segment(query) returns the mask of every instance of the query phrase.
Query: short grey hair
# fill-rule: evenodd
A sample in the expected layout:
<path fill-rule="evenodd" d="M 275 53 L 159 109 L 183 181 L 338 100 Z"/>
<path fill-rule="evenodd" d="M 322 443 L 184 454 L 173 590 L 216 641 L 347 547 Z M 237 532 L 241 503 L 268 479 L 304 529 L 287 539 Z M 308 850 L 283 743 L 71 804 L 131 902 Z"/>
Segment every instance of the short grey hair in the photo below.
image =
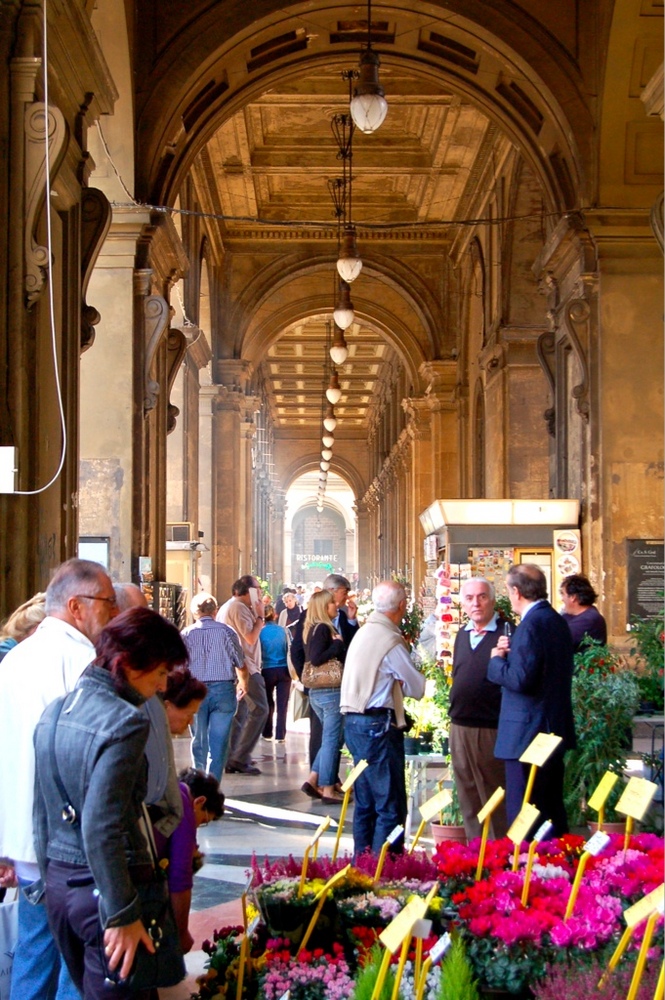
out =
<path fill-rule="evenodd" d="M 495 600 L 496 596 L 494 585 L 484 577 L 480 576 L 473 576 L 471 578 L 464 580 L 460 588 L 460 593 L 463 597 L 465 588 L 467 584 L 480 582 L 486 585 L 488 589 L 489 595 L 492 600 Z"/>
<path fill-rule="evenodd" d="M 115 583 L 113 585 L 116 597 L 116 602 L 119 613 L 127 610 L 133 607 L 147 607 L 148 603 L 144 593 L 137 584 L 129 583 Z"/>
<path fill-rule="evenodd" d="M 86 591 L 92 588 L 97 592 L 103 585 L 103 578 L 107 576 L 106 570 L 100 563 L 84 559 L 72 558 L 58 566 L 46 590 L 45 609 L 47 615 L 65 611 L 70 598 L 77 596 L 82 591 Z"/>
<path fill-rule="evenodd" d="M 322 586 L 324 590 L 334 591 L 335 589 L 342 588 L 351 589 L 351 585 L 349 580 L 343 576 L 338 574 L 330 574 L 324 579 Z"/>
<path fill-rule="evenodd" d="M 193 616 L 210 616 L 214 615 L 218 608 L 217 602 L 212 594 L 205 592 L 200 592 L 193 597 L 190 606 L 190 610 Z"/>
<path fill-rule="evenodd" d="M 384 613 L 397 611 L 401 602 L 407 598 L 406 592 L 404 588 L 400 583 L 390 580 L 385 580 L 376 585 L 372 592 L 372 602 L 376 611 Z"/>

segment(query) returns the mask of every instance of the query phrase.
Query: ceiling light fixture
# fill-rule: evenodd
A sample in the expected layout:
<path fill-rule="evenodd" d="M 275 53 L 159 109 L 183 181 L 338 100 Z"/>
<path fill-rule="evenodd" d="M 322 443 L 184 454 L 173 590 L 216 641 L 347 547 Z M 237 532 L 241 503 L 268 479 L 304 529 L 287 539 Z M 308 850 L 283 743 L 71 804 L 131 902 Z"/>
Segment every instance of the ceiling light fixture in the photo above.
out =
<path fill-rule="evenodd" d="M 355 317 L 353 305 L 350 298 L 350 287 L 347 282 L 342 279 L 339 282 L 338 299 L 333 313 L 333 317 L 336 325 L 343 331 L 347 330 L 351 326 L 354 321 Z"/>
<path fill-rule="evenodd" d="M 340 255 L 337 262 L 337 269 L 341 278 L 348 283 L 353 282 L 360 273 L 363 265 L 357 245 L 356 227 L 352 224 L 347 224 L 344 228 L 344 233 Z"/>
<path fill-rule="evenodd" d="M 343 330 L 335 324 L 334 329 L 334 338 L 329 353 L 335 365 L 340 366 L 346 362 L 348 355 L 348 347 L 345 339 Z"/>
<path fill-rule="evenodd" d="M 333 454 L 332 449 L 324 448 L 321 453 L 323 459 L 327 461 L 331 460 Z"/>
<path fill-rule="evenodd" d="M 388 107 L 384 96 L 385 92 L 379 81 L 379 73 L 380 59 L 378 53 L 372 49 L 371 40 L 371 0 L 367 2 L 367 48 L 361 53 L 358 76 L 358 82 L 354 88 L 354 95 L 350 103 L 350 111 L 354 123 L 364 134 L 371 134 L 379 128 L 385 119 Z"/>
<path fill-rule="evenodd" d="M 337 425 L 337 421 L 333 405 L 329 403 L 323 423 L 324 428 L 328 431 L 334 431 Z"/>
<path fill-rule="evenodd" d="M 322 440 L 323 445 L 327 448 L 332 448 L 334 444 L 334 437 L 331 433 L 327 433 L 323 435 Z"/>
<path fill-rule="evenodd" d="M 340 243 L 340 232 L 338 227 L 338 254 L 337 269 L 340 277 L 348 283 L 353 282 L 359 275 L 363 265 L 358 249 L 356 231 L 352 216 L 353 174 L 352 167 L 354 122 L 350 114 L 335 114 L 331 120 L 331 128 L 338 147 L 337 158 L 342 161 L 343 178 L 328 182 L 338 224 L 344 219 L 344 235 Z M 342 74 L 343 78 L 349 80 L 349 87 L 356 71 L 347 71 Z M 348 96 L 351 98 L 351 89 Z"/>
<path fill-rule="evenodd" d="M 328 461 L 322 460 L 320 463 L 320 467 L 322 471 L 328 471 L 330 467 L 330 462 Z"/>
<path fill-rule="evenodd" d="M 342 391 L 340 386 L 337 372 L 334 367 L 331 372 L 330 382 L 325 394 L 327 399 L 331 404 L 336 405 L 340 400 L 342 396 Z"/>

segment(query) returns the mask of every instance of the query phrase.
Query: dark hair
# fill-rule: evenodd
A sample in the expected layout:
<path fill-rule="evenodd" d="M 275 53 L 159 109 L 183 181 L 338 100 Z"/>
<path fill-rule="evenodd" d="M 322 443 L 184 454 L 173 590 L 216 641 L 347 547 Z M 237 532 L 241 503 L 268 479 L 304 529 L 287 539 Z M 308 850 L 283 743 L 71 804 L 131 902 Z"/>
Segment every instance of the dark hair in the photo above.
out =
<path fill-rule="evenodd" d="M 255 579 L 250 575 L 244 575 L 234 582 L 232 589 L 232 594 L 236 596 L 244 596 L 248 594 L 250 589 L 255 586 Z"/>
<path fill-rule="evenodd" d="M 223 815 L 225 797 L 219 786 L 219 782 L 212 774 L 190 767 L 180 772 L 177 779 L 189 788 L 193 798 L 204 797 L 206 810 L 214 819 L 218 819 Z"/>
<path fill-rule="evenodd" d="M 528 601 L 535 601 L 547 598 L 547 583 L 545 575 L 539 567 L 534 564 L 517 564 L 510 567 L 506 580 L 508 585 L 516 588 L 522 598 Z"/>
<path fill-rule="evenodd" d="M 119 680 L 125 681 L 124 667 L 128 667 L 143 673 L 149 673 L 163 663 L 171 668 L 181 664 L 186 664 L 188 660 L 187 650 L 178 630 L 158 613 L 148 608 L 133 607 L 111 620 L 101 632 L 95 644 L 96 654 L 95 665 L 108 670 Z"/>
<path fill-rule="evenodd" d="M 267 604 L 264 608 L 264 620 L 267 622 L 274 621 L 276 617 L 275 610 L 272 604 Z"/>
<path fill-rule="evenodd" d="M 189 668 L 185 667 L 174 670 L 167 678 L 167 685 L 164 700 L 169 702 L 178 708 L 185 708 L 193 701 L 202 701 L 206 696 L 208 690 L 205 684 L 193 676 Z"/>
<path fill-rule="evenodd" d="M 577 597 L 578 603 L 582 606 L 589 606 L 593 605 L 598 596 L 588 578 L 581 574 L 574 574 L 565 578 L 562 582 L 561 587 L 569 597 Z"/>

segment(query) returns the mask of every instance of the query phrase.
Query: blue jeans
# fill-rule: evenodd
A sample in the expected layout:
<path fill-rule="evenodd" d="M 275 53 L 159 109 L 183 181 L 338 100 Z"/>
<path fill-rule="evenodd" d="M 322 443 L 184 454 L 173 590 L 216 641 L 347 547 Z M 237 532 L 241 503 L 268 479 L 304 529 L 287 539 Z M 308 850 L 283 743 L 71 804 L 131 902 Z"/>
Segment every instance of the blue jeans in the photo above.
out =
<path fill-rule="evenodd" d="M 211 682 L 207 685 L 208 693 L 201 705 L 196 717 L 196 728 L 192 749 L 195 767 L 202 770 L 208 770 L 207 761 L 210 756 L 209 771 L 221 782 L 227 758 L 231 729 L 237 706 L 235 680 Z"/>
<path fill-rule="evenodd" d="M 19 899 L 18 940 L 13 963 L 10 992 L 10 1000 L 81 1000 L 81 995 L 75 986 L 60 954 L 50 928 L 45 903 L 32 904 L 28 901 L 23 890 L 31 884 L 30 880 L 19 879 Z"/>
<path fill-rule="evenodd" d="M 369 765 L 354 783 L 355 802 L 353 828 L 355 857 L 369 849 L 377 855 L 388 836 L 397 825 L 404 825 L 407 814 L 407 806 L 403 733 L 391 725 L 391 716 L 387 713 L 378 715 L 346 714 L 345 719 L 345 741 L 353 757 L 354 765 L 365 759 Z M 403 851 L 403 835 L 391 847 L 392 852 Z"/>
<path fill-rule="evenodd" d="M 338 779 L 338 756 L 343 740 L 344 717 L 340 714 L 340 688 L 322 688 L 309 690 L 310 705 L 322 723 L 322 739 L 320 748 L 311 766 L 311 770 L 318 775 L 318 783 L 322 786 L 333 786 Z"/>

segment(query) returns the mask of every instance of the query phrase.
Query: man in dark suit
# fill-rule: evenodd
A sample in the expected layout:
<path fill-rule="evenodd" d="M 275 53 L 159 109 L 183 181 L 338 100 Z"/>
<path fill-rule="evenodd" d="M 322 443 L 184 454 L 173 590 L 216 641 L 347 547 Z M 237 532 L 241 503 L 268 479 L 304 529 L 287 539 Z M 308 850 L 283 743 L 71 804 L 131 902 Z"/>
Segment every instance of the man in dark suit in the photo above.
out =
<path fill-rule="evenodd" d="M 519 762 L 519 758 L 538 733 L 552 733 L 562 737 L 561 745 L 538 772 L 531 800 L 541 813 L 541 820 L 551 820 L 556 837 L 569 831 L 563 799 L 564 752 L 576 746 L 571 692 L 573 669 L 573 651 L 571 635 L 567 625 L 547 600 L 546 577 L 535 564 L 517 564 L 510 569 L 506 580 L 512 608 L 522 618 L 512 638 L 500 636 L 492 652 L 487 674 L 489 680 L 503 688 L 495 753 L 497 757 L 504 760 L 506 773 L 506 806 L 508 822 L 512 822 L 521 809 L 530 767 Z"/>
<path fill-rule="evenodd" d="M 323 582 L 323 589 L 331 591 L 337 608 L 337 616 L 333 619 L 333 623 L 344 641 L 346 651 L 358 630 L 357 611 L 357 606 L 354 600 L 347 598 L 351 587 L 349 580 L 340 574 L 330 574 Z"/>

